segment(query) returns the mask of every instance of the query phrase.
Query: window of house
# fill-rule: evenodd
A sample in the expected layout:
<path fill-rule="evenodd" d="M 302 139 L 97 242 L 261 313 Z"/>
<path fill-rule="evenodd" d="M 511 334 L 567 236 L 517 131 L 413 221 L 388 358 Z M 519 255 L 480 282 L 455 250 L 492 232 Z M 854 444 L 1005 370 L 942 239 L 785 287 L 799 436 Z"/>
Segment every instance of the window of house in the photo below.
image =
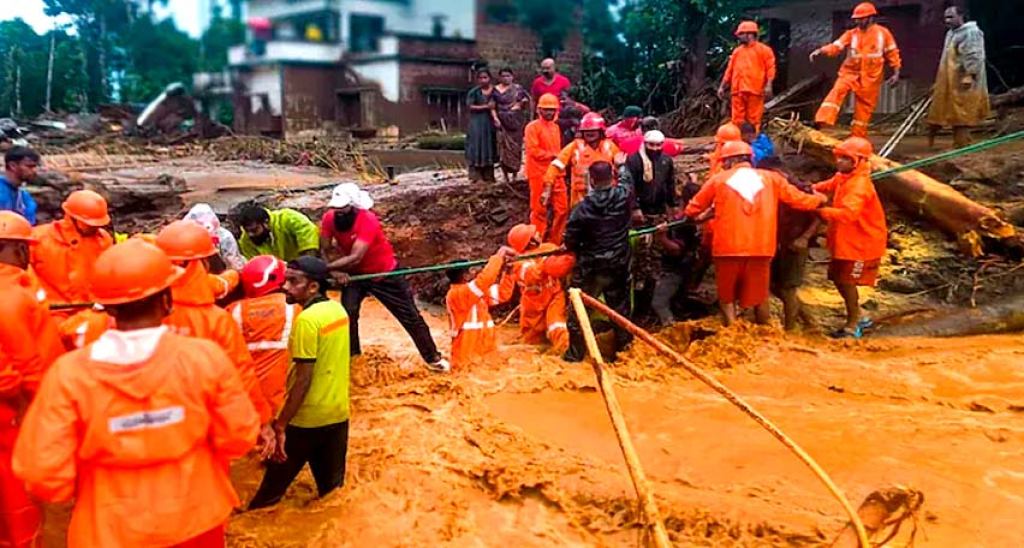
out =
<path fill-rule="evenodd" d="M 351 52 L 376 52 L 379 48 L 379 38 L 384 32 L 384 18 L 376 15 L 358 14 L 352 14 L 349 19 L 349 42 L 348 47 Z"/>

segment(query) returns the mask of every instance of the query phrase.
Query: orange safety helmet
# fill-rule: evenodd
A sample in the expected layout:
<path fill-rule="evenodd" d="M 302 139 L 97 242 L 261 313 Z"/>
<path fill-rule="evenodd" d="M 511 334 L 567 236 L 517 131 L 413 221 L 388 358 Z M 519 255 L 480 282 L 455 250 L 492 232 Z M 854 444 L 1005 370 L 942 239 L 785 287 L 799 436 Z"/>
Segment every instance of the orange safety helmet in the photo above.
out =
<path fill-rule="evenodd" d="M 538 103 L 538 108 L 543 109 L 556 109 L 556 110 L 560 108 L 560 102 L 558 98 L 553 94 L 549 93 L 545 93 L 539 98 Z"/>
<path fill-rule="evenodd" d="M 507 244 L 518 253 L 523 253 L 537 232 L 537 228 L 533 225 L 529 224 L 518 224 L 511 228 L 507 236 Z"/>
<path fill-rule="evenodd" d="M 603 117 L 599 114 L 595 112 L 589 112 L 582 117 L 579 128 L 580 131 L 597 130 L 606 130 L 606 123 Z"/>
<path fill-rule="evenodd" d="M 542 270 L 545 274 L 554 278 L 563 278 L 569 275 L 572 271 L 575 265 L 575 256 L 571 253 L 567 253 L 549 256 L 544 258 L 541 266 Z"/>
<path fill-rule="evenodd" d="M 720 156 L 722 159 L 740 156 L 745 156 L 749 157 L 753 155 L 753 150 L 749 144 L 741 140 L 737 141 L 729 141 L 723 144 Z"/>
<path fill-rule="evenodd" d="M 32 235 L 32 226 L 24 217 L 12 211 L 0 211 L 0 240 L 19 240 L 34 243 L 35 239 Z"/>
<path fill-rule="evenodd" d="M 162 249 L 135 238 L 109 248 L 98 257 L 94 265 L 91 283 L 91 293 L 94 300 L 101 305 L 117 305 L 141 300 L 167 289 L 184 273 L 184 269 L 174 266 Z"/>
<path fill-rule="evenodd" d="M 730 122 L 722 125 L 717 129 L 715 137 L 716 143 L 723 143 L 731 141 L 738 141 L 742 139 L 740 128 L 737 125 Z"/>
<path fill-rule="evenodd" d="M 267 255 L 260 255 L 248 261 L 241 271 L 240 275 L 245 295 L 250 298 L 264 296 L 283 287 L 287 266 L 285 262 L 273 256 Z"/>
<path fill-rule="evenodd" d="M 862 2 L 855 7 L 851 15 L 851 19 L 860 19 L 878 15 L 878 12 L 875 6 L 870 2 Z"/>
<path fill-rule="evenodd" d="M 853 136 L 848 138 L 835 147 L 834 152 L 835 155 L 844 155 L 857 160 L 865 160 L 871 157 L 873 153 L 873 147 L 870 141 L 862 137 Z"/>
<path fill-rule="evenodd" d="M 107 201 L 99 194 L 90 190 L 80 190 L 71 193 L 63 203 L 62 208 L 66 215 L 89 226 L 96 227 L 103 227 L 109 225 L 111 221 L 108 211 Z"/>
<path fill-rule="evenodd" d="M 202 259 L 214 255 L 218 252 L 209 233 L 199 224 L 190 220 L 180 220 L 171 223 L 160 231 L 156 239 L 157 246 L 164 251 L 172 261 L 185 261 Z"/>
<path fill-rule="evenodd" d="M 757 23 L 753 21 L 742 21 L 737 28 L 734 35 L 738 36 L 741 34 L 748 33 L 759 34 L 759 27 Z"/>

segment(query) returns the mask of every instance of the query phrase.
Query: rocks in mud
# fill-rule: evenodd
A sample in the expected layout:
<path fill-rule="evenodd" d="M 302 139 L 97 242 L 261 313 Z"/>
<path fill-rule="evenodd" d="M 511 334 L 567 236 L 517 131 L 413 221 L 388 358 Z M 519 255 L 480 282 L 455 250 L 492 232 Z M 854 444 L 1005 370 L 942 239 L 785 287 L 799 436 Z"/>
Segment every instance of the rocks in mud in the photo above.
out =
<path fill-rule="evenodd" d="M 129 179 L 110 176 L 74 175 L 70 177 L 60 172 L 44 171 L 29 188 L 39 207 L 39 219 L 41 223 L 63 217 L 61 206 L 67 195 L 77 190 L 88 189 L 96 191 L 107 199 L 112 216 L 120 231 L 123 223 L 134 228 L 149 226 L 166 218 L 177 216 L 185 205 L 180 195 L 187 190 L 184 179 L 164 173 L 152 179 Z"/>

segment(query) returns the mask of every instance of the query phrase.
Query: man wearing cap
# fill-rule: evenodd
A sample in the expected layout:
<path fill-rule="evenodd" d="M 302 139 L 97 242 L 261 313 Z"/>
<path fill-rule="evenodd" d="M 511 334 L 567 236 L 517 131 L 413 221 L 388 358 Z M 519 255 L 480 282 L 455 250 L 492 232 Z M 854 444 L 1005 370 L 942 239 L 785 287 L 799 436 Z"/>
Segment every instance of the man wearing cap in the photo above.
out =
<path fill-rule="evenodd" d="M 32 228 L 27 219 L 12 211 L 0 211 L 0 300 L 3 304 L 5 320 L 0 323 L 0 490 L 4 502 L 0 510 L 0 546 L 34 546 L 40 532 L 42 513 L 25 491 L 23 483 L 11 473 L 11 451 L 18 433 L 18 427 L 25 404 L 33 398 L 45 370 L 64 351 L 46 303 L 38 300 L 35 279 L 28 273 Z"/>
<path fill-rule="evenodd" d="M 246 297 L 231 304 L 227 310 L 239 326 L 255 365 L 255 374 L 274 413 L 278 412 L 283 404 L 285 395 L 285 382 L 290 363 L 288 344 L 295 319 L 301 310 L 301 305 L 287 303 L 283 288 L 287 264 L 273 256 L 263 255 L 252 259 L 241 269 L 241 282 Z"/>
<path fill-rule="evenodd" d="M 768 302 L 770 262 L 776 250 L 776 230 L 779 201 L 799 210 L 814 210 L 826 200 L 822 194 L 806 194 L 788 182 L 782 175 L 768 171 L 756 170 L 751 166 L 752 148 L 744 141 L 730 141 L 723 145 L 721 155 L 725 170 L 709 179 L 685 208 L 685 216 L 694 218 L 714 206 L 715 222 L 712 246 L 718 293 L 723 322 L 727 327 L 736 321 L 738 301 L 740 308 L 754 308 L 756 322 L 763 325 L 770 321 Z"/>
<path fill-rule="evenodd" d="M 374 200 L 354 183 L 343 183 L 335 188 L 321 223 L 320 249 L 334 278 L 344 285 L 342 300 L 349 318 L 352 355 L 359 355 L 361 351 L 358 322 L 362 300 L 371 295 L 381 302 L 400 323 L 412 339 L 428 368 L 436 372 L 447 372 L 451 367 L 438 351 L 427 325 L 416 306 L 412 290 L 404 277 L 385 277 L 349 282 L 350 275 L 382 274 L 395 270 L 398 266 L 391 243 L 388 239 L 377 216 L 371 210 Z"/>
<path fill-rule="evenodd" d="M 557 120 L 559 105 L 558 98 L 551 94 L 544 94 L 538 103 L 538 118 L 528 123 L 524 131 L 525 169 L 530 191 L 530 222 L 537 230 L 541 237 L 553 243 L 560 244 L 568 216 L 568 193 L 565 185 L 554 185 L 548 205 L 542 201 L 545 186 L 544 181 L 545 174 L 552 161 L 557 157 L 562 147 L 560 130 Z M 549 205 L 551 209 L 552 219 L 549 234 L 548 229 Z"/>
<path fill-rule="evenodd" d="M 170 286 L 182 273 L 159 249 L 136 238 L 104 251 L 96 261 L 91 286 L 91 298 L 105 306 L 117 323 L 94 343 L 60 357 L 44 375 L 36 397 L 27 410 L 13 453 L 13 471 L 35 498 L 52 503 L 75 501 L 66 538 L 68 546 L 224 546 L 225 524 L 239 500 L 231 484 L 227 464 L 248 452 L 256 438 L 260 421 L 224 351 L 211 342 L 174 334 L 162 325 L 172 306 Z"/>
<path fill-rule="evenodd" d="M 33 234 L 37 241 L 32 254 L 32 268 L 38 278 L 50 304 L 89 302 L 89 287 L 93 265 L 101 253 L 113 245 L 113 237 L 103 228 L 111 224 L 106 200 L 100 195 L 90 190 L 80 190 L 71 193 L 63 203 L 64 218 L 35 228 Z"/>
<path fill-rule="evenodd" d="M 302 305 L 302 310 L 295 319 L 288 345 L 291 359 L 286 400 L 274 423 L 277 445 L 274 457 L 267 465 L 266 472 L 258 490 L 249 504 L 249 509 L 263 508 L 278 503 L 302 468 L 308 463 L 320 497 L 325 496 L 344 483 L 348 442 L 350 361 L 348 318 L 343 306 L 325 296 L 330 276 L 327 264 L 321 259 L 305 256 L 289 263 L 285 275 L 284 290 L 288 303 Z"/>
<path fill-rule="evenodd" d="M 640 127 L 640 122 L 643 115 L 642 109 L 639 106 L 631 105 L 625 108 L 623 112 L 623 119 L 607 128 L 605 135 L 619 146 L 627 139 L 633 136 L 642 135 L 642 131 Z"/>
<path fill-rule="evenodd" d="M 776 62 L 773 50 L 768 46 L 758 41 L 759 26 L 753 21 L 743 21 L 739 25 L 735 33 L 740 43 L 733 51 L 718 91 L 719 97 L 724 98 L 727 90 L 731 92 L 731 120 L 733 124 L 739 125 L 744 122 L 748 122 L 759 128 L 763 115 L 765 99 L 772 96 L 772 84 L 776 75 Z"/>
<path fill-rule="evenodd" d="M 657 117 L 651 116 L 647 116 L 642 119 L 640 125 L 642 133 L 634 134 L 618 143 L 621 152 L 628 157 L 630 155 L 640 151 L 643 146 L 645 140 L 644 135 L 651 131 L 660 130 L 660 123 Z M 680 139 L 674 139 L 665 137 L 662 149 L 662 153 L 672 158 L 682 153 L 685 148 L 684 142 Z"/>
<path fill-rule="evenodd" d="M 899 80 L 901 65 L 900 53 L 892 34 L 886 27 L 875 23 L 878 11 L 871 2 L 862 2 L 855 7 L 851 17 L 856 27 L 845 32 L 835 41 L 811 52 L 809 58 L 812 63 L 821 53 L 832 58 L 846 51 L 848 55 L 840 67 L 837 79 L 833 87 L 820 106 L 815 116 L 815 122 L 821 126 L 834 126 L 847 95 L 852 92 L 854 96 L 854 108 L 851 132 L 852 136 L 866 137 L 870 120 L 877 102 L 884 79 L 885 64 L 889 64 L 893 72 L 887 83 L 893 85 Z"/>
<path fill-rule="evenodd" d="M 23 188 L 24 184 L 35 179 L 40 159 L 39 154 L 30 148 L 21 146 L 14 146 L 5 153 L 4 160 L 5 164 L 4 171 L 0 176 L 0 210 L 12 211 L 26 218 L 32 226 L 36 224 L 37 204 L 27 190 Z"/>
<path fill-rule="evenodd" d="M 561 180 L 566 170 L 571 174 L 569 208 L 574 208 L 587 194 L 590 188 L 589 167 L 594 163 L 603 161 L 614 164 L 622 164 L 623 158 L 617 145 L 605 136 L 606 126 L 604 118 L 599 114 L 591 112 L 583 116 L 579 128 L 580 137 L 565 146 L 549 166 L 544 179 L 545 188 L 542 198 L 542 203 L 547 204 L 552 196 L 554 185 Z"/>

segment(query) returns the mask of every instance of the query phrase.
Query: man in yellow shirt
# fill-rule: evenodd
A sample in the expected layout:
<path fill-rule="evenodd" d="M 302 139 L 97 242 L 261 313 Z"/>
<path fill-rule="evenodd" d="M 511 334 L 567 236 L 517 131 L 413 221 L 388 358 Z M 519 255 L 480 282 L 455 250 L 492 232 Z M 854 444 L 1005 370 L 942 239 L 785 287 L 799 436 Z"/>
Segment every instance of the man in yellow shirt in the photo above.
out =
<path fill-rule="evenodd" d="M 248 202 L 240 205 L 234 216 L 236 223 L 242 228 L 242 235 L 238 242 L 240 250 L 247 260 L 260 255 L 270 255 L 285 261 L 291 261 L 305 255 L 316 255 L 320 249 L 319 228 L 305 215 L 298 211 L 286 208 L 275 210 L 268 210 L 253 202 Z"/>
<path fill-rule="evenodd" d="M 304 256 L 289 263 L 285 276 L 284 288 L 289 303 L 303 304 L 303 311 L 295 318 L 289 342 L 292 364 L 288 380 L 288 392 L 284 406 L 274 423 L 278 443 L 272 462 L 268 462 L 262 483 L 249 505 L 250 510 L 277 504 L 305 464 L 309 464 L 320 498 L 344 484 L 349 424 L 349 319 L 342 305 L 325 297 L 329 275 L 326 263 L 319 258 Z"/>

